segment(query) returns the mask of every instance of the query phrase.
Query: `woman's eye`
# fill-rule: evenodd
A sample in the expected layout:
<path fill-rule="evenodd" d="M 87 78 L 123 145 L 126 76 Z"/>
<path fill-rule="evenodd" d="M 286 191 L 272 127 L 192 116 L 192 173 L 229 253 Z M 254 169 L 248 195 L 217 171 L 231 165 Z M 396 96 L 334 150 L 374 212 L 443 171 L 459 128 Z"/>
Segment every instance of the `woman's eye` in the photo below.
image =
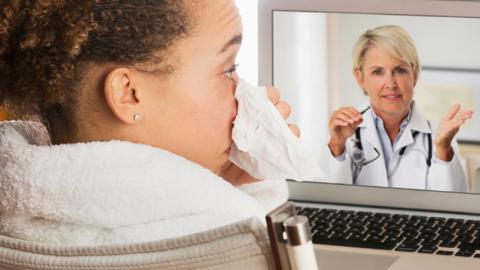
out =
<path fill-rule="evenodd" d="M 224 74 L 227 78 L 232 79 L 233 79 L 233 74 L 237 69 L 239 64 L 237 63 L 233 65 L 228 69 L 229 70 L 224 71 Z"/>
<path fill-rule="evenodd" d="M 382 71 L 380 70 L 375 70 L 371 73 L 374 75 L 381 75 L 382 73 Z"/>
<path fill-rule="evenodd" d="M 407 73 L 407 70 L 403 68 L 399 68 L 398 70 L 397 68 L 397 72 L 400 74 L 404 74 Z"/>

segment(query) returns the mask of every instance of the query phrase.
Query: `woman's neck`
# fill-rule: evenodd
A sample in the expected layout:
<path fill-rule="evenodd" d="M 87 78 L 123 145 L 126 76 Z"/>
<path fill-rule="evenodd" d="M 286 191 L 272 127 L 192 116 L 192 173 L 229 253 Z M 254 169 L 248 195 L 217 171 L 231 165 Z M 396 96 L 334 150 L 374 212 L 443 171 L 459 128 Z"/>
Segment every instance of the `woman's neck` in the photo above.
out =
<path fill-rule="evenodd" d="M 400 126 L 403 120 L 397 121 L 388 121 L 385 119 L 383 119 L 383 121 L 384 127 L 387 133 L 391 143 L 393 146 L 393 143 L 400 131 Z"/>
<path fill-rule="evenodd" d="M 400 127 L 405 118 L 407 117 L 409 112 L 408 110 L 405 112 L 401 114 L 387 114 L 377 113 L 374 109 L 375 115 L 376 113 L 378 117 L 382 119 L 385 130 L 386 131 L 392 145 L 395 139 L 399 133 L 400 131 Z"/>

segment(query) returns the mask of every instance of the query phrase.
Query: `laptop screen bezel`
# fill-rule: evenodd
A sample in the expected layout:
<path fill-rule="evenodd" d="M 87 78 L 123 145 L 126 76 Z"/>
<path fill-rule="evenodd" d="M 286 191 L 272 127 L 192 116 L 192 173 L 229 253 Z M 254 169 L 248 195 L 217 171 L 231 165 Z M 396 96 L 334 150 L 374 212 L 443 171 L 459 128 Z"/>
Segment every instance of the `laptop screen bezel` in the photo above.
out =
<path fill-rule="evenodd" d="M 273 15 L 275 11 L 317 12 L 332 13 L 348 13 L 421 16 L 480 18 L 480 2 L 474 1 L 415 0 L 400 1 L 396 0 L 321 0 L 259 0 L 258 11 L 259 84 L 264 85 L 273 85 Z M 315 202 L 395 208 L 473 214 L 480 214 L 480 194 L 433 191 L 348 185 L 313 182 L 289 182 L 290 194 L 290 199 L 295 200 Z"/>

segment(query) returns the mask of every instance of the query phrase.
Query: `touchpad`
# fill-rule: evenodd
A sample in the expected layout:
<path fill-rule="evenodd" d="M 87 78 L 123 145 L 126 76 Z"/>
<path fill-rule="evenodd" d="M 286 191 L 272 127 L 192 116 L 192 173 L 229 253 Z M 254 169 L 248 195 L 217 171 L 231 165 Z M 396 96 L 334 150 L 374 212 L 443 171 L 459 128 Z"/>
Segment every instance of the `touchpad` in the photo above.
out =
<path fill-rule="evenodd" d="M 364 254 L 348 252 L 339 251 L 319 250 L 315 250 L 317 262 L 319 269 L 324 270 L 350 270 L 354 269 L 359 270 L 386 270 L 400 257 L 392 255 L 393 256 L 386 255 Z"/>

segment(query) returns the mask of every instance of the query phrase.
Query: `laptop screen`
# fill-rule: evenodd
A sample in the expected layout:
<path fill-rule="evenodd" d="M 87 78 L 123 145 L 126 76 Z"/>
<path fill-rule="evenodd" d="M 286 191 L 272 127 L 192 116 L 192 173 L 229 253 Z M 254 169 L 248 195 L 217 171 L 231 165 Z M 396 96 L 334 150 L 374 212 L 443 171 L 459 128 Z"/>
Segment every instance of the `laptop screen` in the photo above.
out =
<path fill-rule="evenodd" d="M 480 49 L 480 18 L 433 16 L 387 15 L 360 13 L 274 11 L 272 15 L 272 81 L 293 108 L 290 121 L 297 123 L 302 131 L 302 142 L 327 173 L 328 182 L 401 188 L 480 193 L 480 178 L 477 171 L 480 163 Z M 354 58 L 354 48 L 361 35 L 367 31 L 390 25 L 402 29 L 412 40 L 418 56 L 418 76 L 414 75 L 410 110 L 403 123 L 414 124 L 413 105 L 420 116 L 427 120 L 429 130 L 434 138 L 414 139 L 423 141 L 416 144 L 398 141 L 405 127 L 391 138 L 389 133 L 382 135 L 387 130 L 388 112 L 382 112 L 380 98 L 397 98 L 409 101 L 408 93 L 402 92 L 405 87 L 394 67 L 382 62 L 378 64 L 396 90 L 385 90 L 386 85 L 378 85 L 372 89 L 372 81 L 367 85 L 355 75 Z M 329 122 L 333 113 L 343 107 L 354 107 L 358 112 L 368 109 L 363 115 L 365 129 L 373 127 L 376 138 L 370 138 L 368 132 L 360 139 L 365 156 L 359 172 L 353 162 L 357 136 L 352 133 L 351 142 L 346 142 L 346 148 L 350 144 L 352 149 L 344 151 L 344 156 L 337 157 L 337 161 L 348 160 L 351 164 L 335 169 L 348 168 L 349 173 L 337 172 L 324 160 L 325 152 L 321 150 L 330 142 Z M 443 121 L 454 104 L 459 104 L 462 110 L 473 110 L 473 116 L 461 126 L 453 141 L 454 158 L 446 161 L 438 158 L 435 147 L 437 134 L 447 125 Z M 378 142 L 372 149 L 368 150 L 370 141 Z M 374 125 L 368 126 L 366 122 L 368 116 Z M 403 155 L 399 154 L 402 145 L 406 145 Z M 399 55 L 408 50 L 401 46 Z M 430 151 L 431 165 L 427 165 Z M 400 164 L 408 162 L 407 168 Z M 379 169 L 382 163 L 385 169 Z"/>

